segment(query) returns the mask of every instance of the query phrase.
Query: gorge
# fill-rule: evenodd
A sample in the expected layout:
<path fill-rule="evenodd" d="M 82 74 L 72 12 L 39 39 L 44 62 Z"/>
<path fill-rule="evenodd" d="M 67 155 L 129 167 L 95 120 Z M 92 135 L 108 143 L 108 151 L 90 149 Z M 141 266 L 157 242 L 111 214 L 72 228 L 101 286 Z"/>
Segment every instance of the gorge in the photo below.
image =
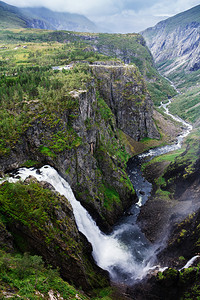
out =
<path fill-rule="evenodd" d="M 182 93 L 177 92 L 168 80 L 160 75 L 165 68 L 159 60 L 159 73 L 156 69 L 152 55 L 146 46 L 144 38 L 138 34 L 100 34 L 24 29 L 1 30 L 0 99 L 1 103 L 0 120 L 0 175 L 3 179 L 0 185 L 0 253 L 1 287 L 0 296 L 23 297 L 33 299 L 52 294 L 58 299 L 164 299 L 185 299 L 198 297 L 200 240 L 199 231 L 200 216 L 199 209 L 199 104 L 199 87 L 193 83 L 198 81 L 198 70 L 187 70 L 184 77 L 173 68 L 170 77 Z"/>
<path fill-rule="evenodd" d="M 129 160 L 127 170 L 132 183 L 138 197 L 139 201 L 129 209 L 128 215 L 123 217 L 113 229 L 113 230 L 108 236 L 101 232 L 91 217 L 87 212 L 75 198 L 73 193 L 68 183 L 50 166 L 45 166 L 39 169 L 20 169 L 15 172 L 14 177 L 8 180 L 12 182 L 20 179 L 24 180 L 30 176 L 34 177 L 39 181 L 49 182 L 60 195 L 64 195 L 68 199 L 72 206 L 78 230 L 83 233 L 91 244 L 93 256 L 98 266 L 105 270 L 109 271 L 112 280 L 129 285 L 133 285 L 133 283 L 143 279 L 149 272 L 157 268 L 154 264 L 157 258 L 156 253 L 162 245 L 151 245 L 140 230 L 136 223 L 139 212 L 139 207 L 143 205 L 147 200 L 151 192 L 151 184 L 143 178 L 140 167 L 142 163 L 142 159 L 151 158 L 180 148 L 183 140 L 192 130 L 192 126 L 184 121 L 170 114 L 167 107 L 171 101 L 165 104 L 161 103 L 161 107 L 164 107 L 165 113 L 182 123 L 185 127 L 184 132 L 177 137 L 177 141 L 174 145 L 162 147 L 157 149 L 150 150 L 146 153 L 140 155 Z"/>

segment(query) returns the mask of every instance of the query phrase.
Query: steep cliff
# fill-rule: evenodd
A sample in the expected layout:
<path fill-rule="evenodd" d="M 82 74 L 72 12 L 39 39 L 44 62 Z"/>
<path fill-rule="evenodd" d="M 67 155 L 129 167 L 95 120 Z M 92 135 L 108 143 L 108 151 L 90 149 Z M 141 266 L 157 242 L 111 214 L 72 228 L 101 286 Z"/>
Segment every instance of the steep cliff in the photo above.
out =
<path fill-rule="evenodd" d="M 136 66 L 126 66 L 123 62 L 112 61 L 99 53 L 87 51 L 88 47 L 80 42 L 70 40 L 62 44 L 57 42 L 47 43 L 46 37 L 50 41 L 52 37 L 62 39 L 69 35 L 68 33 L 50 33 L 38 31 L 26 31 L 21 30 L 19 35 L 10 35 L 14 44 L 6 45 L 2 51 L 3 59 L 0 81 L 0 100 L 1 104 L 0 119 L 0 168 L 1 176 L 21 166 L 34 167 L 49 164 L 57 169 L 62 176 L 69 182 L 77 198 L 89 212 L 104 231 L 109 231 L 131 204 L 137 201 L 135 193 L 126 172 L 126 163 L 129 157 L 120 138 L 121 131 L 127 129 L 127 133 L 138 140 L 149 136 L 158 137 L 157 131 L 152 120 L 152 103 L 143 80 Z M 1 198 L 3 211 L 3 215 L 10 222 L 5 222 L 14 239 L 8 233 L 5 226 L 0 226 L 4 237 L 0 242 L 3 246 L 7 240 L 11 249 L 13 241 L 23 253 L 28 245 L 15 240 L 17 235 L 23 237 L 23 241 L 28 240 L 32 249 L 36 250 L 49 262 L 61 268 L 62 276 L 70 281 L 76 281 L 75 276 L 68 276 L 73 267 L 80 276 L 76 282 L 85 288 L 98 286 L 97 282 L 91 278 L 91 273 L 99 280 L 93 265 L 89 265 L 87 260 L 90 256 L 91 250 L 86 240 L 79 234 L 73 222 L 73 215 L 63 203 L 62 197 L 53 202 L 53 207 L 39 192 L 43 204 L 38 206 L 34 202 L 36 186 L 31 183 L 27 185 L 9 185 L 5 183 L 0 187 L 5 193 Z M 20 39 L 35 40 L 26 46 L 23 42 L 16 46 L 15 36 Z M 28 208 L 25 213 L 22 198 L 33 204 L 33 210 Z M 69 221 L 71 230 L 68 237 L 62 232 L 62 224 L 64 232 Z M 69 257 L 63 258 L 63 246 L 69 253 Z M 68 64 L 66 69 L 59 71 L 58 65 Z M 80 258 L 74 252 L 76 245 Z M 41 38 L 44 43 L 35 43 Z M 46 217 L 47 224 L 43 222 Z M 66 218 L 62 219 L 65 212 Z M 2 204 L 6 202 L 6 208 Z"/>
<path fill-rule="evenodd" d="M 109 65 L 95 65 L 91 67 L 96 79 L 100 96 L 105 100 L 115 116 L 117 127 L 137 141 L 145 137 L 154 138 L 159 138 L 160 136 L 156 128 L 152 118 L 153 110 L 153 104 L 148 93 L 144 80 L 138 70 L 134 65 L 127 65 L 111 64 Z"/>
<path fill-rule="evenodd" d="M 187 11 L 186 11 L 159 23 L 154 27 L 148 29 L 141 33 L 143 34 L 148 46 L 152 53 L 158 68 L 161 73 L 162 74 L 170 79 L 183 95 L 179 94 L 176 98 L 174 98 L 170 107 L 171 112 L 178 115 L 189 122 L 194 124 L 195 127 L 199 128 L 200 116 L 199 80 L 200 70 L 200 11 L 200 7 L 199 5 Z"/>
<path fill-rule="evenodd" d="M 199 57 L 200 49 L 200 36 L 199 32 L 200 26 L 200 7 L 199 5 L 187 11 L 186 11 L 159 23 L 154 27 L 146 29 L 142 34 L 146 41 L 148 46 L 151 51 L 156 62 L 166 77 L 172 73 L 178 72 L 179 73 L 184 70 L 188 72 L 197 71 L 200 67 Z"/>
<path fill-rule="evenodd" d="M 92 51 L 98 52 L 108 56 L 114 57 L 120 59 L 127 64 L 135 64 L 144 78 L 146 82 L 148 90 L 155 105 L 160 105 L 160 99 L 167 98 L 168 96 L 172 96 L 176 94 L 175 90 L 173 88 L 166 79 L 161 76 L 155 67 L 152 55 L 146 45 L 144 38 L 139 34 L 131 33 L 133 34 L 97 34 L 89 36 L 84 35 L 76 33 L 76 37 L 88 43 L 92 46 Z"/>

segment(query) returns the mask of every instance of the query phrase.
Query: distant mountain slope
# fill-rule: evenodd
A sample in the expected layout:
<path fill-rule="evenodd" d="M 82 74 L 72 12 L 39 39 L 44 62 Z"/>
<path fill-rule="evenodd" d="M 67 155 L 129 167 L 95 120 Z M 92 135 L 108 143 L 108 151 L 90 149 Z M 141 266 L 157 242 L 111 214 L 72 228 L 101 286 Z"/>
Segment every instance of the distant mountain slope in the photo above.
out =
<path fill-rule="evenodd" d="M 200 5 L 159 23 L 154 27 L 146 29 L 142 34 L 146 41 L 148 46 L 152 53 L 158 68 L 161 73 L 162 74 L 170 79 L 182 93 L 174 99 L 170 107 L 172 113 L 177 114 L 186 120 L 194 124 L 197 129 L 200 125 L 200 44 Z"/>
<path fill-rule="evenodd" d="M 87 18 L 85 16 L 76 14 L 64 13 L 54 12 L 50 10 L 43 7 L 35 8 L 18 8 L 0 1 L 0 28 L 32 28 L 60 30 L 68 30 L 77 31 L 92 32 L 97 31 L 96 25 Z"/>
<path fill-rule="evenodd" d="M 151 51 L 158 66 L 162 68 L 164 74 L 168 76 L 176 71 L 180 72 L 182 70 L 192 71 L 196 71 L 200 69 L 200 4 L 198 6 L 179 14 L 164 21 L 158 23 L 155 27 L 149 28 L 142 32 L 147 44 Z"/>
<path fill-rule="evenodd" d="M 32 16 L 29 14 L 23 9 L 21 9 L 11 5 L 9 5 L 1 1 L 0 2 L 0 27 L 1 29 L 14 28 L 30 28 L 51 29 L 56 29 L 54 26 L 42 19 L 36 16 Z"/>
<path fill-rule="evenodd" d="M 53 29 L 62 30 L 81 31 L 88 32 L 92 31 L 95 32 L 97 31 L 97 27 L 94 23 L 84 16 L 79 14 L 73 14 L 65 12 L 64 13 L 60 12 L 54 12 L 44 7 L 40 7 L 36 8 L 26 8 L 22 9 L 23 12 L 32 18 L 37 18 L 42 20 L 46 22 L 55 28 Z"/>
<path fill-rule="evenodd" d="M 27 22 L 28 24 L 29 20 L 17 7 L 10 5 L 7 4 L 1 1 L 0 2 L 0 27 L 3 28 L 10 28 L 15 27 L 13 28 L 24 27 L 22 28 L 27 27 Z"/>

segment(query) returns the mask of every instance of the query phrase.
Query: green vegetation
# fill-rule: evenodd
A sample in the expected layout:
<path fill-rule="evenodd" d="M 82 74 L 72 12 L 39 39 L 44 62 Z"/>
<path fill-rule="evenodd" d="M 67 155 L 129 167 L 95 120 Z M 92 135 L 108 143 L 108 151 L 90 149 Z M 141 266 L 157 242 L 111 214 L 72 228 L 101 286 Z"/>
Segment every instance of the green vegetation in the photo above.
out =
<path fill-rule="evenodd" d="M 51 126 L 58 127 L 59 115 L 62 116 L 64 110 L 67 110 L 69 121 L 67 131 L 64 129 L 60 130 L 52 136 L 50 143 L 50 149 L 58 153 L 66 148 L 77 147 L 81 142 L 71 127 L 70 120 L 76 117 L 75 112 L 79 104 L 76 98 L 69 92 L 75 90 L 85 88 L 87 83 L 90 79 L 90 75 L 85 71 L 84 67 L 78 66 L 67 72 L 55 72 L 49 67 L 30 67 L 20 66 L 9 70 L 5 73 L 3 71 L 0 80 L 1 84 L 0 91 L 0 102 L 1 106 L 0 119 L 0 153 L 4 155 L 9 153 L 10 149 L 20 140 L 20 137 L 31 124 L 38 116 L 38 120 L 42 119 L 47 123 L 49 118 L 48 113 L 52 115 L 50 120 Z M 46 154 L 47 150 L 44 148 L 40 151 Z M 52 113 L 54 111 L 54 117 Z"/>
<path fill-rule="evenodd" d="M 103 184 L 102 191 L 103 192 L 105 196 L 104 201 L 104 207 L 108 209 L 108 210 L 112 210 L 114 204 L 120 203 L 120 199 L 119 195 L 116 190 L 112 187 L 107 187 L 104 185 Z"/>
<path fill-rule="evenodd" d="M 83 268 L 88 281 L 92 287 L 101 286 L 105 287 L 108 283 L 102 275 L 95 272 L 91 263 L 84 252 L 84 246 L 83 242 L 80 238 L 75 222 L 72 216 L 72 209 L 68 202 L 64 197 L 59 195 L 44 187 L 33 179 L 26 182 L 11 183 L 5 182 L 0 186 L 0 225 L 5 231 L 7 227 L 9 228 L 14 240 L 14 245 L 17 251 L 21 253 L 29 252 L 33 255 L 37 254 L 38 248 L 34 246 L 39 244 L 39 250 L 48 262 L 50 258 L 46 254 L 51 248 L 51 257 L 54 256 L 54 265 L 59 265 L 61 274 L 63 274 L 63 269 L 79 268 L 82 273 L 81 265 Z M 36 288 L 32 289 L 39 281 L 33 277 L 32 269 L 30 270 L 32 280 L 30 284 L 31 292 L 34 292 Z M 70 270 L 68 275 L 70 281 L 77 285 L 77 281 L 76 274 L 71 274 Z M 2 244 L 1 239 L 1 248 L 7 250 L 7 245 Z M 41 283 L 46 282 L 45 273 Z M 62 288 L 62 279 L 59 280 L 57 287 L 61 281 L 60 288 Z M 28 283 L 30 278 L 25 278 Z M 19 289 L 18 285 L 14 286 Z M 63 263 L 60 265 L 60 260 Z M 41 273 L 44 271 L 42 268 Z"/>
<path fill-rule="evenodd" d="M 171 167 L 173 169 L 175 166 L 175 164 L 177 168 L 179 167 L 184 168 L 184 172 L 182 174 L 183 179 L 186 180 L 192 175 L 195 170 L 197 162 L 198 162 L 199 156 L 200 147 L 199 142 L 200 130 L 198 129 L 194 131 L 187 137 L 185 143 L 187 146 L 186 151 L 185 149 L 184 155 L 180 155 L 176 158 L 174 166 L 173 164 L 169 167 L 169 171 Z"/>
<path fill-rule="evenodd" d="M 49 297 L 51 293 L 56 296 L 59 294 L 65 299 L 77 299 L 77 298 L 85 300 L 89 298 L 61 279 L 60 275 L 58 270 L 53 270 L 50 266 L 46 267 L 41 257 L 36 255 L 32 256 L 27 253 L 23 255 L 17 254 L 8 254 L 3 251 L 0 251 L 0 295 L 1 299 L 5 299 L 8 297 L 12 299 L 26 299 L 28 298 L 32 300 L 36 299 L 40 299 Z"/>
<path fill-rule="evenodd" d="M 183 94 L 177 96 L 174 100 L 170 106 L 170 110 L 173 114 L 177 114 L 178 115 L 189 122 L 194 123 L 199 120 L 200 112 L 200 92 L 199 87 L 195 87 L 193 88 L 188 90 Z"/>
<path fill-rule="evenodd" d="M 30 167 L 37 167 L 39 163 L 36 161 L 32 160 L 28 160 L 21 166 L 29 168 Z"/>
<path fill-rule="evenodd" d="M 77 177 L 77 183 L 80 187 L 80 194 L 78 189 L 80 200 L 91 202 L 96 202 L 100 209 L 99 215 L 104 219 L 110 214 L 123 211 L 122 197 L 129 199 L 134 195 L 133 187 L 125 171 L 126 163 L 129 157 L 125 150 L 116 128 L 114 115 L 104 100 L 95 94 L 95 87 L 98 92 L 91 69 L 88 65 L 96 61 L 109 61 L 108 57 L 93 51 L 93 47 L 87 44 L 73 33 L 38 30 L 17 29 L 0 31 L 0 77 L 0 155 L 2 159 L 7 159 L 17 149 L 21 147 L 27 151 L 27 157 L 19 163 L 27 167 L 37 166 L 42 161 L 50 161 L 54 163 L 65 155 L 67 163 L 65 173 L 69 176 Z M 71 261 L 81 265 L 76 267 L 84 270 L 85 281 L 92 287 L 107 286 L 106 279 L 100 274 L 96 274 L 84 251 L 84 247 L 71 217 L 60 217 L 60 212 L 66 204 L 63 198 L 40 186 L 36 181 L 23 183 L 12 183 L 4 182 L 0 187 L 0 217 L 3 230 L 10 229 L 17 251 L 24 253 L 29 251 L 33 255 L 42 253 L 44 259 L 48 261 L 45 254 L 49 248 L 68 271 Z M 91 147 L 91 163 L 95 165 L 95 184 L 89 174 L 82 170 L 78 163 L 79 153 L 84 153 L 81 159 L 88 155 L 88 141 L 84 136 L 92 130 L 95 130 L 95 139 Z M 46 295 L 48 289 L 35 285 L 35 279 L 39 285 L 40 279 L 38 274 L 38 282 L 31 273 L 31 282 L 28 275 L 24 280 L 30 282 L 30 289 L 27 288 L 27 293 L 19 287 L 18 283 L 10 285 L 20 296 L 34 299 L 34 294 L 37 290 Z M 91 101 L 87 110 L 88 117 L 82 121 L 85 96 L 89 98 L 91 94 Z M 101 290 L 99 299 L 111 299 L 112 289 Z M 31 245 L 32 237 L 39 238 L 41 247 L 39 252 Z M 14 233 L 13 227 L 21 228 L 29 233 L 29 242 L 18 230 Z M 62 296 L 62 283 L 58 289 L 51 282 L 50 285 L 56 294 L 57 290 Z M 68 65 L 68 69 L 57 70 L 51 67 Z M 79 130 L 79 122 L 84 125 L 83 132 Z M 69 273 L 69 280 L 76 284 L 75 280 Z M 44 282 L 48 281 L 48 274 L 44 275 Z M 68 234 L 68 229 L 72 231 L 72 235 Z M 5 251 L 7 245 L 2 245 Z M 4 283 L 1 289 L 5 291 Z M 47 272 L 42 268 L 41 273 Z M 62 266 L 60 271 L 63 277 Z M 57 261 L 55 265 L 61 265 Z M 70 211 L 69 206 L 66 211 Z M 67 299 L 71 297 L 63 296 Z"/>
<path fill-rule="evenodd" d="M 199 150 L 200 152 L 199 143 L 199 137 L 200 133 L 199 129 L 196 129 L 187 137 L 181 149 L 154 158 L 150 161 L 142 165 L 142 171 L 145 172 L 160 165 L 160 169 L 163 170 L 161 175 L 154 179 L 154 183 L 156 187 L 156 196 L 166 200 L 173 199 L 175 194 L 176 188 L 176 182 L 182 181 L 183 185 L 187 183 L 193 175 L 197 172 L 197 168 L 199 157 Z"/>
<path fill-rule="evenodd" d="M 170 96 L 174 96 L 176 93 L 174 89 L 165 78 L 162 77 L 154 72 L 152 76 L 155 77 L 157 76 L 159 78 L 154 82 L 147 82 L 147 87 L 153 101 L 156 106 L 159 106 L 161 102 L 162 101 L 166 100 Z"/>
<path fill-rule="evenodd" d="M 1 202 L 0 214 L 4 214 L 4 218 L 8 218 L 9 222 L 19 221 L 30 228 L 36 227 L 44 233 L 45 235 L 48 234 L 44 226 L 48 219 L 48 215 L 59 203 L 59 199 L 56 200 L 54 196 L 51 191 L 47 189 L 43 189 L 36 183 L 32 182 L 27 185 L 25 185 L 19 182 L 15 183 L 4 182 L 0 187 L 0 204 Z"/>
<path fill-rule="evenodd" d="M 178 291 L 180 299 L 190 300 L 191 299 L 200 299 L 200 282 L 199 278 L 200 272 L 200 265 L 199 263 L 197 267 L 192 267 L 178 271 L 174 269 L 170 268 L 163 272 L 164 273 L 159 272 L 157 276 L 157 282 L 161 288 L 161 292 L 165 293 L 165 297 L 166 297 L 171 294 L 171 290 L 175 288 L 175 295 Z"/>
<path fill-rule="evenodd" d="M 181 149 L 165 154 L 162 155 L 154 158 L 150 161 L 142 164 L 142 171 L 144 171 L 146 167 L 152 164 L 159 162 L 164 162 L 162 161 L 170 162 L 174 162 L 177 156 L 178 156 L 184 152 L 186 150 L 182 148 Z"/>
<path fill-rule="evenodd" d="M 25 18 L 20 10 L 15 7 L 14 7 L 2 2 L 0 2 L 0 28 L 17 28 L 26 27 L 26 22 L 30 21 L 29 20 L 29 17 Z"/>

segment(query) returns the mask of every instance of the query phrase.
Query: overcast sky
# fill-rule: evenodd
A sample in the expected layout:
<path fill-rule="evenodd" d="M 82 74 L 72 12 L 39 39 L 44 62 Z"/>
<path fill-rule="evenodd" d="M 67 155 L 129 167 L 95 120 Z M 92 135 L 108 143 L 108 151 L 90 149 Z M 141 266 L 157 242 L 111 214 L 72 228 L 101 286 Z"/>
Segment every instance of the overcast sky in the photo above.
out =
<path fill-rule="evenodd" d="M 161 20 L 200 4 L 200 0 L 55 0 L 2 0 L 9 4 L 26 7 L 31 6 L 43 6 L 55 11 L 69 12 L 83 14 L 98 25 L 113 32 L 127 33 L 128 32 L 138 32 L 146 28 L 154 25 Z"/>

